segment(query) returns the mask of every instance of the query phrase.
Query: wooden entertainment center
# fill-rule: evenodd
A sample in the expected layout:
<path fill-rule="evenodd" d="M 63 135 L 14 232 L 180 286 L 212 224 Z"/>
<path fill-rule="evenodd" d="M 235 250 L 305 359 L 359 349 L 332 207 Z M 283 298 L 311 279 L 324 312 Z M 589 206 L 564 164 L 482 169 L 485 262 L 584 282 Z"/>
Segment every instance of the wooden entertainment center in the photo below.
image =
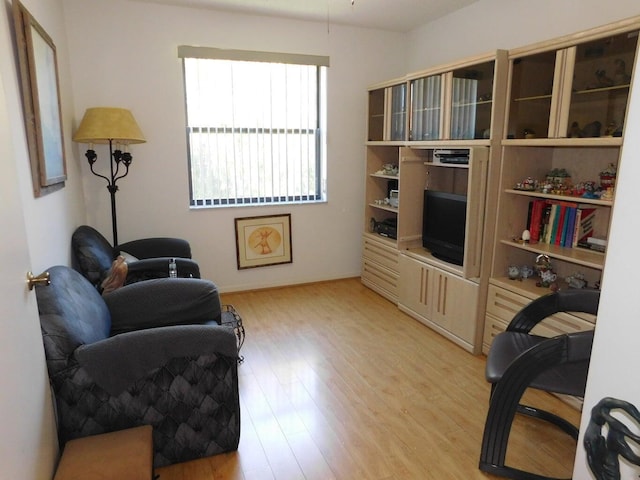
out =
<path fill-rule="evenodd" d="M 593 216 L 593 237 L 606 244 L 614 203 L 614 187 L 603 193 L 604 173 L 618 170 L 632 73 L 636 60 L 640 16 L 616 23 L 510 51 L 504 50 L 425 70 L 369 87 L 362 272 L 362 283 L 389 299 L 407 313 L 474 354 L 487 351 L 494 336 L 504 329 L 515 312 L 533 299 L 550 291 L 537 275 L 509 278 L 509 268 L 527 271 L 541 259 L 550 261 L 556 277 L 553 287 L 569 288 L 566 279 L 577 278 L 590 289 L 600 283 L 607 253 L 571 243 L 577 210 Z M 423 191 L 427 189 L 467 195 L 464 256 L 462 267 L 438 259 L 422 246 Z M 594 317 L 562 314 L 539 326 L 539 333 L 549 335 L 593 328 Z M 554 236 L 537 240 L 542 221 L 532 214 L 534 204 L 563 218 L 564 225 L 553 227 Z M 468 152 L 468 163 L 441 163 L 436 152 L 442 148 Z M 525 230 L 535 233 L 536 239 L 527 242 Z M 394 229 L 378 229 L 384 221 Z"/>

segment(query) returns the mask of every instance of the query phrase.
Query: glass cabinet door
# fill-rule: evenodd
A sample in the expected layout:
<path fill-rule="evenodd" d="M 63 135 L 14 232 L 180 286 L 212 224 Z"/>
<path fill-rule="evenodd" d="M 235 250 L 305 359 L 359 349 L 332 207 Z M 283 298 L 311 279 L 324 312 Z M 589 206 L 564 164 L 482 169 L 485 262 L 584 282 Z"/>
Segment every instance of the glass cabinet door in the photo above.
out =
<path fill-rule="evenodd" d="M 405 83 L 390 87 L 391 100 L 390 111 L 390 119 L 391 123 L 390 128 L 390 136 L 389 140 L 394 141 L 399 141 L 406 140 L 407 99 L 407 87 Z"/>
<path fill-rule="evenodd" d="M 566 127 L 566 137 L 573 138 L 613 136 L 621 136 L 628 100 L 631 76 L 638 39 L 638 31 L 603 38 L 582 44 L 568 50 L 568 56 L 574 55 L 573 77 L 568 114 L 561 129 Z M 565 131 L 560 130 L 558 136 L 565 137 Z"/>
<path fill-rule="evenodd" d="M 519 58 L 513 59 L 511 65 L 511 84 L 507 138 L 547 138 L 549 127 L 556 55 L 556 51 L 551 51 Z"/>
<path fill-rule="evenodd" d="M 409 140 L 415 141 L 428 140 L 439 140 L 441 133 L 442 103 L 442 75 L 436 75 L 434 76 L 424 77 L 412 80 L 410 83 L 411 101 L 410 136 Z"/>
<path fill-rule="evenodd" d="M 368 118 L 368 132 L 367 141 L 382 141 L 384 138 L 384 118 L 385 96 L 385 88 L 381 88 L 375 90 L 369 91 Z"/>
<path fill-rule="evenodd" d="M 450 139 L 488 139 L 490 135 L 494 69 L 495 61 L 458 69 L 453 71 L 450 134 Z"/>

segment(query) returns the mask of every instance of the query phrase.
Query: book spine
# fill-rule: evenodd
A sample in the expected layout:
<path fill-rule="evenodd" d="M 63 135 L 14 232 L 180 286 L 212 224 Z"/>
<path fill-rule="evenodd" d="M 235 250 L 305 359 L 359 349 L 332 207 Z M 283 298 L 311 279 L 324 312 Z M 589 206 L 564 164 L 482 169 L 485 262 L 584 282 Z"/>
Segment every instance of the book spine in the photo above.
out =
<path fill-rule="evenodd" d="M 567 207 L 563 204 L 559 204 L 558 209 L 559 207 L 559 214 L 556 232 L 555 238 L 553 243 L 558 246 L 560 246 L 564 232 L 566 215 L 566 211 Z"/>
<path fill-rule="evenodd" d="M 569 211 L 569 215 L 567 225 L 566 237 L 565 237 L 563 245 L 565 247 L 572 247 L 574 233 L 575 231 L 575 224 L 577 208 L 575 207 L 570 207 Z"/>
<path fill-rule="evenodd" d="M 578 244 L 586 243 L 587 239 L 593 235 L 594 231 L 593 225 L 595 216 L 596 210 L 595 208 L 583 208 L 581 214 L 581 218 L 579 231 Z"/>
<path fill-rule="evenodd" d="M 529 229 L 531 234 L 530 241 L 533 243 L 537 243 L 540 239 L 540 237 L 543 219 L 543 211 L 547 202 L 539 199 L 533 200 L 532 212 Z"/>
<path fill-rule="evenodd" d="M 572 242 L 572 247 L 576 247 L 577 246 L 580 230 L 581 220 L 582 210 L 583 209 L 579 208 L 576 211 L 576 215 L 574 228 L 574 232 Z"/>
<path fill-rule="evenodd" d="M 552 204 L 550 219 L 550 226 L 548 234 L 548 238 L 546 239 L 546 243 L 553 245 L 555 242 L 555 238 L 557 234 L 558 223 L 559 217 L 559 204 Z"/>
<path fill-rule="evenodd" d="M 544 243 L 549 243 L 549 240 L 552 222 L 552 217 L 551 219 L 552 211 L 552 206 L 549 202 L 544 208 L 543 217 L 543 232 L 541 233 L 541 237 L 540 241 Z"/>

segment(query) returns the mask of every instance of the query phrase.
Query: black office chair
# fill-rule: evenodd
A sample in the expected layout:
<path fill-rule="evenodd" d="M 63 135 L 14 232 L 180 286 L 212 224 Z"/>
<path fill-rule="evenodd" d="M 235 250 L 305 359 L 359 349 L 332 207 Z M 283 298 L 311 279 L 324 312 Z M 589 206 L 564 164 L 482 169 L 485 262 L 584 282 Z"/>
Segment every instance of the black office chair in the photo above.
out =
<path fill-rule="evenodd" d="M 555 292 L 538 298 L 523 308 L 511 321 L 506 331 L 496 336 L 489 351 L 486 366 L 486 378 L 492 385 L 490 403 L 485 425 L 479 467 L 483 471 L 496 475 L 518 480 L 547 479 L 551 478 L 504 465 L 510 432 L 516 412 L 552 423 L 577 440 L 578 428 L 559 416 L 543 410 L 520 404 L 522 396 L 527 388 L 533 388 L 549 392 L 580 397 L 584 397 L 593 336 L 593 331 L 571 333 L 548 338 L 529 333 L 541 321 L 557 312 L 582 312 L 597 315 L 600 291 L 581 289 Z"/>

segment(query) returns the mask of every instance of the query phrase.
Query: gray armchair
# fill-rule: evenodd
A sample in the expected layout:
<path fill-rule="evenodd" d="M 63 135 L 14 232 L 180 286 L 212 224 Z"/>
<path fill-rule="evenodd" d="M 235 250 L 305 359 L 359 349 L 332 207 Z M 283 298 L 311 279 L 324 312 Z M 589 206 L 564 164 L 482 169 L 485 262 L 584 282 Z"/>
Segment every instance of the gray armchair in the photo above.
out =
<path fill-rule="evenodd" d="M 237 366 L 238 352 L 233 329 L 218 325 L 221 315 L 219 295 L 213 282 L 196 279 L 157 279 L 122 287 L 103 298 L 83 276 L 69 267 L 57 266 L 49 269 L 51 285 L 35 287 L 49 376 L 55 396 L 60 444 L 75 438 L 148 424 L 153 426 L 154 466 L 162 466 L 237 449 L 240 432 L 240 415 Z"/>
<path fill-rule="evenodd" d="M 178 277 L 191 278 L 201 278 L 198 264 L 191 259 L 191 253 L 190 244 L 184 239 L 165 237 L 149 238 L 136 240 L 113 246 L 106 239 L 101 233 L 89 226 L 84 225 L 77 228 L 72 235 L 72 263 L 75 269 L 84 275 L 98 290 L 102 282 L 107 276 L 113 262 L 120 253 L 126 253 L 128 272 L 125 285 L 144 280 L 168 277 L 168 269 L 170 258 L 176 258 Z"/>

